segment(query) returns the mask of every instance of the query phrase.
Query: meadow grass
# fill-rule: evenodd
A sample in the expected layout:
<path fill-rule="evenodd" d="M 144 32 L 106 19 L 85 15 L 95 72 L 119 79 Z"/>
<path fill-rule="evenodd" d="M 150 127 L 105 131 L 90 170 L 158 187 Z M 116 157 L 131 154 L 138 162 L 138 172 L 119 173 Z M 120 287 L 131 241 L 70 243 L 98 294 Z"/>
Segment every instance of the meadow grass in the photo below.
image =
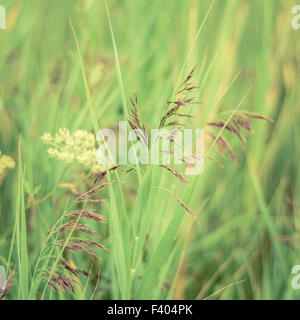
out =
<path fill-rule="evenodd" d="M 291 287 L 292 267 L 300 263 L 298 234 L 299 226 L 299 190 L 298 163 L 299 147 L 297 142 L 299 107 L 299 32 L 291 28 L 291 9 L 296 4 L 294 0 L 259 1 L 166 0 L 42 1 L 0 0 L 7 11 L 7 29 L 0 31 L 0 151 L 16 160 L 16 168 L 8 170 L 0 186 L 0 265 L 5 266 L 9 275 L 15 270 L 11 288 L 5 299 L 206 299 L 297 299 L 300 294 Z M 100 128 L 114 127 L 118 121 L 129 119 L 131 112 L 130 98 L 136 91 L 138 98 L 138 113 L 147 127 L 158 128 L 169 101 L 176 98 L 176 91 L 194 66 L 195 99 L 202 104 L 190 106 L 185 124 L 190 128 L 202 128 L 214 134 L 214 138 L 206 136 L 205 143 L 206 155 L 204 172 L 200 175 L 186 177 L 188 184 L 183 183 L 169 171 L 159 166 L 139 165 L 110 171 L 102 181 L 95 182 L 95 176 L 74 163 L 68 164 L 47 156 L 47 147 L 41 139 L 45 132 L 55 135 L 62 128 L 95 132 Z M 254 135 L 244 129 L 245 145 L 226 128 L 240 114 L 261 115 L 274 119 L 273 123 L 257 119 L 250 122 Z M 95 193 L 103 202 L 90 202 L 91 198 L 77 198 L 105 181 L 109 184 Z M 217 151 L 220 136 L 226 138 L 238 162 L 225 150 L 225 159 Z M 50 284 L 57 271 L 62 278 L 66 289 L 55 290 Z M 106 223 L 84 218 L 83 210 L 102 214 Z M 90 246 L 79 241 L 96 241 L 88 231 L 82 238 L 80 228 L 100 235 L 96 243 Z M 68 214 L 80 210 L 72 225 L 66 225 Z M 71 270 L 76 273 L 81 286 L 71 281 Z M 92 251 L 77 250 L 79 245 L 88 247 Z M 195 214 L 197 223 L 190 213 Z"/>

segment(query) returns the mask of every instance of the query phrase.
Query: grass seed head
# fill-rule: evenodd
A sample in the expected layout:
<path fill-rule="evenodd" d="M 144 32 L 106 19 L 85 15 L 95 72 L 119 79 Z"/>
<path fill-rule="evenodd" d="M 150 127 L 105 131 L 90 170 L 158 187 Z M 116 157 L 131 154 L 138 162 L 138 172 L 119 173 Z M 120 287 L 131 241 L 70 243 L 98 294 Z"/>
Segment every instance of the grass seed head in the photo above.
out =
<path fill-rule="evenodd" d="M 7 279 L 4 284 L 2 288 L 0 288 L 0 299 L 4 298 L 10 291 L 13 285 L 12 280 L 15 274 L 15 271 L 12 271 L 12 272 Z"/>

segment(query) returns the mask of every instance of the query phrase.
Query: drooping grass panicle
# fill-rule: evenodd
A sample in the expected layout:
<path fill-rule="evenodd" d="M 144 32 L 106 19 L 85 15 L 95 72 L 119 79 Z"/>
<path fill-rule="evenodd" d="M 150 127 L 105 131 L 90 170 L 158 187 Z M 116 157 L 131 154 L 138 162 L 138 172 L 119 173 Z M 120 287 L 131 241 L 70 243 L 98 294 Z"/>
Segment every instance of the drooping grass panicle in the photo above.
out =
<path fill-rule="evenodd" d="M 82 251 L 86 252 L 93 260 L 98 257 L 97 256 L 93 250 L 82 244 L 75 242 L 70 242 L 65 245 L 62 243 L 57 243 L 56 245 L 61 247 L 64 246 L 65 248 L 66 249 L 70 251 Z"/>
<path fill-rule="evenodd" d="M 243 111 L 242 113 L 246 116 L 250 117 L 254 119 L 263 120 L 273 123 L 274 123 L 274 120 L 266 116 L 260 114 L 252 113 L 254 112 Z"/>
<path fill-rule="evenodd" d="M 1 289 L 0 287 L 0 299 L 4 298 L 10 291 L 13 285 L 12 281 L 15 275 L 15 271 L 13 270 L 10 275 L 9 275 L 7 279 L 2 287 Z"/>
<path fill-rule="evenodd" d="M 194 75 L 195 67 L 194 67 L 180 86 L 175 95 L 174 99 L 167 102 L 168 108 L 167 110 L 161 118 L 159 127 L 162 128 L 170 126 L 176 126 L 183 127 L 184 125 L 179 122 L 175 120 L 169 119 L 175 116 L 180 117 L 191 118 L 192 116 L 185 113 L 180 113 L 179 110 L 183 107 L 187 107 L 191 104 L 201 104 L 201 102 L 194 99 L 196 98 L 189 95 L 196 89 L 200 87 L 194 85 L 191 81 Z"/>
<path fill-rule="evenodd" d="M 97 247 L 101 249 L 108 250 L 106 247 L 98 242 L 84 239 L 77 239 L 73 241 L 76 243 L 80 243 L 89 245 L 93 247 Z"/>
<path fill-rule="evenodd" d="M 193 212 L 175 193 L 163 187 L 157 187 L 157 188 L 167 191 L 170 195 L 174 197 L 180 205 L 186 212 L 190 214 L 194 221 L 198 223 L 198 220 L 196 216 Z"/>
<path fill-rule="evenodd" d="M 270 122 L 274 122 L 272 119 L 265 116 L 245 111 L 233 115 L 229 122 L 225 120 L 221 120 L 209 122 L 206 125 L 207 128 L 214 128 L 223 129 L 230 134 L 237 136 L 243 145 L 247 144 L 246 143 L 246 139 L 242 132 L 247 131 L 253 134 L 254 132 L 251 122 L 251 119 L 254 120 L 258 119 L 263 120 Z M 230 144 L 222 133 L 217 139 L 218 135 L 214 134 L 210 129 L 207 133 L 216 143 L 217 148 L 215 150 L 223 157 L 224 155 L 221 150 L 225 148 L 228 152 L 232 160 L 238 163 L 238 159 L 234 153 L 233 149 Z"/>
<path fill-rule="evenodd" d="M 98 223 L 104 223 L 104 217 L 87 209 L 81 209 L 65 214 L 62 220 L 62 224 L 56 227 L 51 231 L 58 237 L 52 245 L 56 247 L 64 248 L 61 252 L 62 254 L 64 251 L 68 252 L 68 256 L 80 252 L 86 253 L 89 257 L 91 262 L 94 264 L 97 262 L 98 256 L 95 249 L 107 250 L 108 249 L 97 240 L 96 241 L 87 239 L 83 236 L 88 235 L 93 236 L 97 239 L 99 239 L 100 235 L 86 224 L 81 223 L 81 219 L 86 219 L 86 222 L 92 221 Z M 79 273 L 88 276 L 88 272 L 83 269 L 77 267 L 71 258 L 71 263 L 63 256 L 61 255 L 57 257 L 53 257 L 57 262 L 53 266 L 49 266 L 43 273 L 43 276 L 47 278 L 47 283 L 51 288 L 57 292 L 60 290 L 65 291 L 75 292 L 75 284 L 81 286 L 79 278 Z M 70 273 L 68 276 L 65 272 Z M 69 220 L 65 222 L 64 220 Z"/>
<path fill-rule="evenodd" d="M 220 136 L 217 141 L 217 145 L 222 149 L 226 149 L 228 152 L 232 160 L 235 160 L 233 161 L 238 162 L 238 159 L 234 153 L 232 148 L 229 142 L 228 143 L 224 136 Z M 212 140 L 216 140 L 217 138 L 214 134 L 210 133 L 208 134 L 214 139 Z"/>
<path fill-rule="evenodd" d="M 78 211 L 75 211 L 67 215 L 66 214 L 66 218 L 74 217 L 78 217 L 85 218 L 93 220 L 100 222 L 104 222 L 104 217 L 100 215 L 87 210 L 82 210 Z"/>
<path fill-rule="evenodd" d="M 67 270 L 73 274 L 73 275 L 77 277 L 79 275 L 80 271 L 72 267 L 66 260 L 62 259 L 59 260 L 59 261 L 62 266 Z"/>
<path fill-rule="evenodd" d="M 68 276 L 62 272 L 58 271 L 50 272 L 52 271 L 48 270 L 44 272 L 45 277 L 46 276 L 50 276 L 51 275 L 49 283 L 49 284 L 56 292 L 60 291 L 57 289 L 59 288 L 63 291 L 70 291 L 75 294 L 75 284 L 81 287 L 82 287 L 82 285 L 78 280 L 73 277 Z"/>
<path fill-rule="evenodd" d="M 191 209 L 187 207 L 183 201 L 176 195 L 174 193 L 174 195 L 176 199 L 186 212 L 188 212 L 197 223 L 198 223 L 198 220 L 196 216 Z"/>
<path fill-rule="evenodd" d="M 61 226 L 61 227 L 54 231 L 55 234 L 59 234 L 65 231 L 69 231 L 82 232 L 92 235 L 97 238 L 99 238 L 100 237 L 98 233 L 92 230 L 86 225 L 81 223 L 77 223 L 76 221 L 72 220 L 71 220 Z"/>
<path fill-rule="evenodd" d="M 87 199 L 93 196 L 96 192 L 105 187 L 111 185 L 109 184 L 118 183 L 121 181 L 110 181 L 112 182 L 107 182 L 97 186 L 93 188 L 87 192 L 77 197 L 77 201 L 78 199 L 79 201 Z"/>
<path fill-rule="evenodd" d="M 136 93 L 134 91 L 134 98 L 130 97 L 131 106 L 130 119 L 128 119 L 128 121 L 130 126 L 134 131 L 136 135 L 138 140 L 140 141 L 142 140 L 147 146 L 146 129 L 145 125 L 143 122 L 140 117 L 137 106 L 138 101 Z"/>
<path fill-rule="evenodd" d="M 111 172 L 116 170 L 122 165 L 116 165 L 112 167 L 107 170 L 104 171 L 97 175 L 97 176 L 94 182 L 96 183 L 97 181 L 101 180 L 105 177 L 106 177 L 108 172 Z"/>
<path fill-rule="evenodd" d="M 182 175 L 172 168 L 166 165 L 161 165 L 159 166 L 167 170 L 180 180 L 180 181 L 184 183 L 188 183 L 188 182 Z"/>

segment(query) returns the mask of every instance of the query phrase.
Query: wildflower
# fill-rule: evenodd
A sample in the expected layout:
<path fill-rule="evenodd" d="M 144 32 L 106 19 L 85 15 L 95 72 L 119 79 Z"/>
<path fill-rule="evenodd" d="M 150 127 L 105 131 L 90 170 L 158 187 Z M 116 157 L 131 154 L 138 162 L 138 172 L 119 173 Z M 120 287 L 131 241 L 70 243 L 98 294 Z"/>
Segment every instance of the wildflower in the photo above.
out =
<path fill-rule="evenodd" d="M 65 162 L 69 164 L 76 160 L 79 164 L 90 170 L 93 173 L 97 173 L 101 172 L 105 170 L 104 166 L 99 164 L 99 161 L 97 161 L 97 157 L 99 157 L 96 147 L 96 140 L 94 134 L 88 132 L 84 130 L 78 130 L 71 134 L 68 129 L 64 128 L 60 128 L 58 134 L 57 132 L 53 138 L 50 133 L 46 133 L 42 136 L 42 140 L 45 144 L 50 146 L 47 151 L 49 156 Z"/>
<path fill-rule="evenodd" d="M 8 170 L 11 169 L 13 169 L 15 166 L 15 161 L 10 157 L 6 155 L 3 155 L 1 156 L 2 153 L 0 149 L 0 186 L 2 182 L 6 175 Z"/>

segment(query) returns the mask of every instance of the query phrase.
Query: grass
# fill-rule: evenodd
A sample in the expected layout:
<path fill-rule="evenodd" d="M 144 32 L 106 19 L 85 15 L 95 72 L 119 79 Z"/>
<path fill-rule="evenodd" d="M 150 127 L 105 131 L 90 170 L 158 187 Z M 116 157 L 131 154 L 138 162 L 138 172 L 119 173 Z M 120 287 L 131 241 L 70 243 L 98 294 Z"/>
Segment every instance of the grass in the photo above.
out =
<path fill-rule="evenodd" d="M 293 0 L 261 1 L 160 0 L 88 1 L 39 1 L 1 0 L 7 11 L 7 29 L 0 32 L 0 151 L 16 160 L 16 168 L 8 171 L 0 187 L 0 263 L 11 272 L 15 270 L 13 285 L 4 299 L 297 299 L 300 294 L 291 287 L 292 267 L 300 263 L 298 234 L 299 224 L 298 126 L 299 82 L 297 71 L 299 64 L 299 32 L 291 28 Z M 193 81 L 200 88 L 195 91 L 195 99 L 203 104 L 189 106 L 188 113 L 195 117 L 183 119 L 188 128 L 203 128 L 214 135 L 216 139 L 205 138 L 206 155 L 218 161 L 205 160 L 204 172 L 198 176 L 185 176 L 189 184 L 183 183 L 169 171 L 158 166 L 138 165 L 109 171 L 104 180 L 111 183 L 97 192 L 96 198 L 108 201 L 96 203 L 75 198 L 105 181 L 95 182 L 95 176 L 74 163 L 68 164 L 47 156 L 47 148 L 40 138 L 46 132 L 55 135 L 60 128 L 68 128 L 72 133 L 80 129 L 95 133 L 99 128 L 109 128 L 130 117 L 130 97 L 137 92 L 139 115 L 148 128 L 157 128 L 167 107 L 165 102 L 176 99 L 177 88 L 196 65 Z M 74 284 L 75 290 L 54 290 L 48 285 L 57 270 L 71 278 L 72 274 L 59 263 L 62 258 L 72 267 L 89 271 L 89 276 L 78 275 L 81 286 Z M 243 129 L 245 147 L 226 127 L 244 111 L 272 118 L 274 123 L 252 119 L 253 135 Z M 77 240 L 95 240 L 91 233 L 82 237 L 77 228 L 82 223 L 102 236 L 95 241 L 109 250 L 91 246 L 97 257 L 94 261 L 86 252 L 66 250 L 67 246 Z M 70 230 L 54 233 L 66 223 L 66 216 L 76 210 L 89 210 L 105 216 L 105 224 L 80 216 Z M 236 164 L 224 148 L 225 159 L 217 151 L 220 137 L 225 137 L 238 160 Z M 221 121 L 221 127 L 206 126 Z M 198 224 L 185 208 L 195 214 Z"/>

